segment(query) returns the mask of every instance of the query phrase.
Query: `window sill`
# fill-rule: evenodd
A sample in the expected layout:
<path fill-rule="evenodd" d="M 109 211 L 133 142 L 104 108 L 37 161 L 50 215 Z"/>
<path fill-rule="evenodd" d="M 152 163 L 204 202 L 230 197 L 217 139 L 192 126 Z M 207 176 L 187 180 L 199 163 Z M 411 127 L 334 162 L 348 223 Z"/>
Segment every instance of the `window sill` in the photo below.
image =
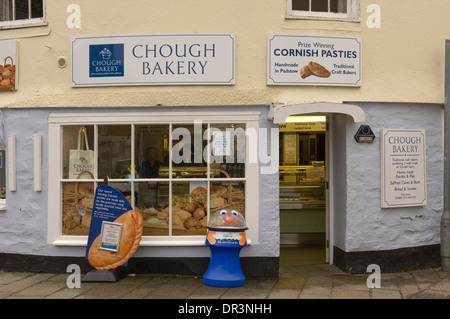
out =
<path fill-rule="evenodd" d="M 360 19 L 358 18 L 353 18 L 333 17 L 313 16 L 308 16 L 290 15 L 286 15 L 286 19 L 293 20 L 307 20 L 326 21 L 332 21 L 345 22 L 360 23 Z"/>
<path fill-rule="evenodd" d="M 169 238 L 159 237 L 143 236 L 140 243 L 140 246 L 201 246 L 205 245 L 205 240 L 206 236 L 185 237 L 181 236 L 177 236 L 177 238 Z M 58 246 L 87 246 L 88 236 L 77 236 L 63 235 L 49 243 Z"/>
<path fill-rule="evenodd" d="M 47 22 L 43 20 L 39 19 L 34 19 L 36 20 L 21 20 L 4 22 L 0 22 L 0 29 L 12 29 L 27 28 L 32 27 L 47 26 Z"/>
<path fill-rule="evenodd" d="M 51 31 L 51 27 L 45 22 L 42 23 L 24 26 L 4 26 L 0 25 L 0 40 L 5 40 L 27 38 L 44 36 L 48 36 Z"/>
<path fill-rule="evenodd" d="M 193 246 L 205 246 L 205 241 L 206 235 L 204 236 L 193 236 L 189 237 L 179 236 L 165 239 L 161 237 L 157 237 L 145 236 L 141 239 L 140 246 L 154 246 L 163 247 L 176 246 L 180 247 Z M 79 246 L 83 247 L 87 246 L 88 236 L 65 236 L 64 235 L 49 243 L 58 246 Z M 246 244 L 250 245 L 252 240 L 248 239 Z"/>

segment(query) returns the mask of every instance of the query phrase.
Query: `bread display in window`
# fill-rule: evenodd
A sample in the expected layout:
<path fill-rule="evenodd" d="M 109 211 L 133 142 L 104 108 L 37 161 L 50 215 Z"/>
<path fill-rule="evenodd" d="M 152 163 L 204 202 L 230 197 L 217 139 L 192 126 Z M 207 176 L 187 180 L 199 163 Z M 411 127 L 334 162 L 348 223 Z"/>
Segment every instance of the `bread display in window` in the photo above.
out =
<path fill-rule="evenodd" d="M 170 208 L 168 204 L 163 207 L 154 206 L 145 208 L 140 208 L 144 221 L 144 227 L 163 228 L 168 229 L 171 221 L 173 230 L 183 230 L 191 232 L 194 231 L 206 233 L 207 222 L 208 218 L 208 212 L 213 213 L 221 209 L 228 208 L 236 209 L 243 213 L 245 210 L 245 198 L 244 193 L 241 189 L 233 188 L 231 182 L 226 182 L 227 187 L 220 182 L 211 182 L 209 189 L 210 193 L 208 204 L 208 189 L 201 186 L 196 187 L 188 194 L 180 195 L 172 195 L 172 216 L 170 219 Z"/>
<path fill-rule="evenodd" d="M 63 234 L 74 235 L 88 235 L 94 202 L 94 184 L 89 182 L 78 182 L 76 183 L 65 183 L 63 190 L 63 205 L 62 228 Z"/>

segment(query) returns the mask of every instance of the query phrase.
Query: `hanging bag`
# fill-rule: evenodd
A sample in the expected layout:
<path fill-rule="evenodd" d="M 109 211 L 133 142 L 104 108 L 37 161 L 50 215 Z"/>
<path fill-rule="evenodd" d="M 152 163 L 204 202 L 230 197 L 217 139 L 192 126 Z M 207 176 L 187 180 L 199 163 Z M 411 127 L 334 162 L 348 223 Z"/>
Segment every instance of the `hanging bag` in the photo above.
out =
<path fill-rule="evenodd" d="M 78 134 L 78 138 L 77 149 L 70 150 L 69 174 L 68 179 L 75 179 L 79 178 L 79 174 L 82 172 L 89 172 L 94 174 L 94 151 L 89 149 L 88 139 L 85 127 L 81 127 Z M 81 148 L 81 144 L 82 136 L 80 135 L 84 135 L 85 147 L 87 149 L 83 150 Z"/>

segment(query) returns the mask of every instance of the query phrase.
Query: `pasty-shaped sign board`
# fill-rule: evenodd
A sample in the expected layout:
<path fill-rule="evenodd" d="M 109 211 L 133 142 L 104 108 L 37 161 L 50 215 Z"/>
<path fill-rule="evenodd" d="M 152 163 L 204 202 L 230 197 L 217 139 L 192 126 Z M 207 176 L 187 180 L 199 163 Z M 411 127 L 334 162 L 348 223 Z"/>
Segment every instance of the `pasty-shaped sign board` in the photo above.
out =
<path fill-rule="evenodd" d="M 99 270 L 106 270 L 113 269 L 126 264 L 138 248 L 142 236 L 143 228 L 143 224 L 142 215 L 138 212 L 133 210 L 126 198 L 119 192 L 110 186 L 104 185 L 97 186 L 95 197 L 86 253 L 85 257 L 93 267 Z"/>

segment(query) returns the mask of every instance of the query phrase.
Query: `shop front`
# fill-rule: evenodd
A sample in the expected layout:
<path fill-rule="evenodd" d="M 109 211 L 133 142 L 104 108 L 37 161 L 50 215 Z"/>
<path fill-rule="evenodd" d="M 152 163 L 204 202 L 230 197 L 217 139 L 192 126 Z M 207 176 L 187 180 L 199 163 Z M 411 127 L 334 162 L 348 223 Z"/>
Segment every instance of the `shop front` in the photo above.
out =
<path fill-rule="evenodd" d="M 246 220 L 248 245 L 242 252 L 242 267 L 246 275 L 278 276 L 280 258 L 285 244 L 320 244 L 320 263 L 329 263 L 349 272 L 364 272 L 367 266 L 374 263 L 389 269 L 404 269 L 412 265 L 435 265 L 439 263 L 439 227 L 441 203 L 442 155 L 442 127 L 438 125 L 442 118 L 442 105 L 359 103 L 348 104 L 308 104 L 288 105 L 272 108 L 263 105 L 241 106 L 228 106 L 226 112 L 212 107 L 179 107 L 117 110 L 112 108 L 90 108 L 63 110 L 55 108 L 30 110 L 8 109 L 3 111 L 2 128 L 8 138 L 6 153 L 8 159 L 6 208 L 0 214 L 3 225 L 11 231 L 2 235 L 1 269 L 51 271 L 64 272 L 68 264 L 79 264 L 85 272 L 90 269 L 84 257 L 94 194 L 97 187 L 106 183 L 121 192 L 144 219 L 144 231 L 140 246 L 127 266 L 130 272 L 202 274 L 208 265 L 209 251 L 204 244 L 207 229 L 205 223 L 211 214 L 221 208 L 232 208 L 241 211 Z M 426 204 L 382 208 L 381 198 L 384 187 L 380 176 L 386 172 L 381 160 L 381 144 L 385 149 L 383 133 L 393 129 L 413 128 L 425 133 L 426 173 L 413 183 L 426 183 Z M 371 143 L 360 143 L 354 138 L 362 124 L 370 125 L 375 137 Z M 81 150 L 87 152 L 79 172 L 73 171 L 71 154 L 78 152 L 78 140 Z M 36 149 L 41 153 L 41 166 L 35 166 Z M 407 193 L 396 190 L 403 201 L 409 201 Z M 35 135 L 40 135 L 42 144 L 35 144 Z M 392 117 L 386 109 L 403 116 Z M 39 181 L 42 188 L 32 187 Z"/>
<path fill-rule="evenodd" d="M 90 269 L 85 257 L 96 189 L 105 183 L 120 192 L 143 219 L 143 233 L 139 248 L 128 263 L 128 272 L 204 274 L 211 254 L 205 244 L 209 218 L 220 209 L 235 209 L 245 217 L 247 245 L 242 251 L 242 267 L 247 276 L 278 276 L 285 246 L 307 245 L 319 247 L 319 262 L 332 264 L 348 272 L 365 272 L 369 264 L 379 264 L 384 271 L 439 264 L 439 225 L 442 211 L 443 141 L 442 85 L 443 55 L 441 48 L 445 18 L 423 27 L 417 10 L 394 3 L 383 4 L 383 12 L 406 13 L 411 17 L 407 25 L 387 13 L 382 28 L 370 28 L 365 25 L 367 4 L 359 1 L 339 1 L 339 7 L 323 4 L 311 11 L 313 2 L 288 0 L 264 5 L 233 3 L 219 19 L 216 13 L 224 8 L 218 3 L 193 5 L 180 2 L 176 8 L 121 4 L 111 9 L 105 1 L 79 6 L 84 20 L 80 27 L 70 27 L 69 7 L 43 3 L 38 25 L 3 20 L 0 49 L 3 62 L 0 123 L 0 269 L 65 272 L 68 264 L 79 264 L 84 272 Z M 117 23 L 91 24 L 106 8 L 112 14 L 128 11 L 126 28 L 118 31 Z M 428 41 L 411 54 L 410 43 L 422 43 Z M 420 25 L 424 32 L 408 32 Z M 235 24 L 236 13 L 245 23 Z M 430 56 L 437 57 L 432 65 L 426 62 Z M 416 70 L 412 65 L 428 67 Z M 444 11 L 446 4 L 436 6 Z"/>
<path fill-rule="evenodd" d="M 203 274 L 210 254 L 205 244 L 208 217 L 218 210 L 230 208 L 239 211 L 246 218 L 248 247 L 243 253 L 243 266 L 257 264 L 254 274 L 277 275 L 278 265 L 277 189 L 278 185 L 277 173 L 278 161 L 270 156 L 270 133 L 277 130 L 267 119 L 268 106 L 230 106 L 226 112 L 206 107 L 199 107 L 188 112 L 186 108 L 132 109 L 121 111 L 110 109 L 80 109 L 63 112 L 56 109 L 25 111 L 20 109 L 4 111 L 3 129 L 10 135 L 14 135 L 16 142 L 15 162 L 17 162 L 16 191 L 9 190 L 5 211 L 2 216 L 9 228 L 23 230 L 7 238 L 2 243 L 8 247 L 29 239 L 33 240 L 33 245 L 24 245 L 13 250 L 13 254 L 3 253 L 3 268 L 21 255 L 23 262 L 14 265 L 18 269 L 30 267 L 43 270 L 64 271 L 67 262 L 79 264 L 86 271 L 89 267 L 83 257 L 88 237 L 95 192 L 99 185 L 107 184 L 121 192 L 144 219 L 144 231 L 139 249 L 129 263 L 129 271 Z M 39 169 L 42 177 L 42 190 L 37 191 L 28 185 L 37 177 L 29 141 L 30 129 L 42 136 L 42 165 Z M 11 211 L 19 211 L 24 216 L 20 221 L 10 217 Z M 14 134 L 10 134 L 18 119 L 24 124 Z M 255 153 L 265 153 L 266 162 L 261 165 Z M 29 263 L 36 258 L 46 263 Z M 24 196 L 29 199 L 25 202 L 17 199 Z"/>

